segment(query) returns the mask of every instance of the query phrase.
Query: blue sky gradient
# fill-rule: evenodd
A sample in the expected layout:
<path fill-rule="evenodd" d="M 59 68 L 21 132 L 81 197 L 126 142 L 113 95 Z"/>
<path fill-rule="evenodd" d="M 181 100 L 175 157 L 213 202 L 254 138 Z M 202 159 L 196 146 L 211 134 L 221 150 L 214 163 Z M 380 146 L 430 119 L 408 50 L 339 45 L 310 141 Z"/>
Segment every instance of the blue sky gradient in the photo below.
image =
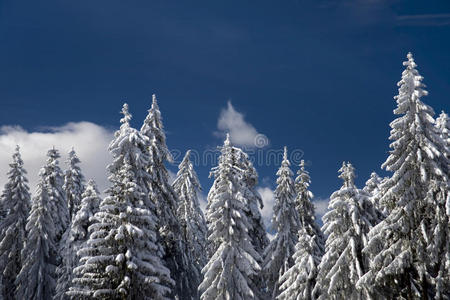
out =
<path fill-rule="evenodd" d="M 312 177 L 312 190 L 319 198 L 326 198 L 342 184 L 336 174 L 343 160 L 350 160 L 357 169 L 357 184 L 361 187 L 373 170 L 378 171 L 388 152 L 389 122 L 395 118 L 392 112 L 395 106 L 396 85 L 403 69 L 402 62 L 409 50 L 413 53 L 430 94 L 423 100 L 439 113 L 442 109 L 449 111 L 450 79 L 450 1 L 315 0 L 257 1 L 128 1 L 109 0 L 87 1 L 42 1 L 0 0 L 0 125 L 20 125 L 29 131 L 46 126 L 60 126 L 70 121 L 89 121 L 111 128 L 117 128 L 122 102 L 128 102 L 134 117 L 132 124 L 139 128 L 151 103 L 151 94 L 157 93 L 167 132 L 168 146 L 173 149 L 202 151 L 216 147 L 223 141 L 215 134 L 220 113 L 230 100 L 235 109 L 245 115 L 245 120 L 269 138 L 271 144 L 265 149 L 301 149 Z M 257 166 L 263 185 L 273 186 L 277 165 Z M 198 166 L 198 172 L 205 190 L 209 190 L 212 180 L 207 178 L 210 166 Z"/>

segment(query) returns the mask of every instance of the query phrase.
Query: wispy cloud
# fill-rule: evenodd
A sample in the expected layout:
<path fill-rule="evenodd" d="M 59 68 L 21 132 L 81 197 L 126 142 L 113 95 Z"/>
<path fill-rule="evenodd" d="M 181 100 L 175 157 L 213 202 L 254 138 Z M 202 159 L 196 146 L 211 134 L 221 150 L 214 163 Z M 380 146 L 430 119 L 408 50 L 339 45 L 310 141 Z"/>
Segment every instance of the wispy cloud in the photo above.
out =
<path fill-rule="evenodd" d="M 397 19 L 400 25 L 405 26 L 445 26 L 450 25 L 450 13 L 444 13 L 440 14 L 429 14 L 407 15 L 398 15 Z"/>
<path fill-rule="evenodd" d="M 329 199 L 328 198 L 324 199 L 316 198 L 318 199 L 313 199 L 313 203 L 315 207 L 316 219 L 317 221 L 322 222 L 322 218 L 323 216 L 328 210 Z"/>
<path fill-rule="evenodd" d="M 273 216 L 273 207 L 275 203 L 275 196 L 273 190 L 268 187 L 259 187 L 258 186 L 257 191 L 260 195 L 263 201 L 264 206 L 261 212 L 262 217 L 265 225 L 267 229 L 270 229 L 272 216 Z"/>
<path fill-rule="evenodd" d="M 222 109 L 218 121 L 218 125 L 219 132 L 216 132 L 216 135 L 223 137 L 226 133 L 230 133 L 231 142 L 238 146 L 255 147 L 264 147 L 269 144 L 269 140 L 265 135 L 258 132 L 253 125 L 245 121 L 243 114 L 235 110 L 230 100 L 228 101 L 226 109 Z"/>
<path fill-rule="evenodd" d="M 46 160 L 46 153 L 53 146 L 60 151 L 61 156 L 60 165 L 62 169 L 66 169 L 66 164 L 67 152 L 73 147 L 82 161 L 81 167 L 86 179 L 92 178 L 96 181 L 101 193 L 107 186 L 107 180 L 106 167 L 110 160 L 110 156 L 107 149 L 113 135 L 112 131 L 93 123 L 87 122 L 78 122 L 76 123 L 69 123 L 60 127 L 54 127 L 48 128 L 44 131 L 36 131 L 30 132 L 25 130 L 19 126 L 4 126 L 0 127 L 0 165 L 2 168 L 0 175 L 0 188 L 2 188 L 6 182 L 6 167 L 10 161 L 16 145 L 20 146 L 25 168 L 28 173 L 29 184 L 32 191 L 35 189 L 38 179 L 38 171 L 44 164 Z"/>

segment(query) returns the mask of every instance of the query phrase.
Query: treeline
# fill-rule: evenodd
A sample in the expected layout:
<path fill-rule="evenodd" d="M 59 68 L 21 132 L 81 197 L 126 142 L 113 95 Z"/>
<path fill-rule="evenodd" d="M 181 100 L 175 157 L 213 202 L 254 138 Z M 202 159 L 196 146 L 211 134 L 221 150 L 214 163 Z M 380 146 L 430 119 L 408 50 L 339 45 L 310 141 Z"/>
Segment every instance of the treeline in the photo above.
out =
<path fill-rule="evenodd" d="M 354 184 L 355 172 L 351 163 L 345 161 L 339 171 L 343 186 L 331 195 L 328 210 L 324 216 L 322 229 L 316 222 L 312 194 L 309 189 L 311 179 L 302 160 L 295 177 L 285 148 L 283 161 L 278 171 L 272 224 L 277 233 L 270 242 L 261 217 L 262 199 L 256 191 L 258 175 L 247 154 L 231 143 L 228 135 L 222 147 L 218 165 L 210 170 L 214 182 L 209 192 L 205 216 L 200 208 L 197 194 L 201 188 L 188 151 L 180 165 L 175 181 L 170 185 L 165 162 L 171 161 L 156 97 L 140 130 L 131 127 L 128 105 L 123 106 L 121 124 L 109 146 L 113 161 L 108 167 L 110 185 L 102 199 L 93 180 L 86 182 L 79 165 L 80 161 L 73 149 L 69 152 L 68 167 L 63 173 L 58 163 L 59 153 L 55 148 L 48 150 L 46 163 L 39 172 L 40 179 L 34 197 L 30 194 L 23 162 L 17 146 L 0 203 L 0 242 L 1 298 L 6 299 L 252 299 L 450 299 L 450 198 L 449 194 L 450 120 L 444 112 L 435 120 L 433 108 L 422 102 L 421 97 L 427 95 L 412 55 L 408 54 L 396 98 L 397 108 L 393 111 L 399 117 L 391 123 L 391 152 L 382 167 L 391 173 L 391 177 L 381 178 L 374 172 L 361 190 Z"/>

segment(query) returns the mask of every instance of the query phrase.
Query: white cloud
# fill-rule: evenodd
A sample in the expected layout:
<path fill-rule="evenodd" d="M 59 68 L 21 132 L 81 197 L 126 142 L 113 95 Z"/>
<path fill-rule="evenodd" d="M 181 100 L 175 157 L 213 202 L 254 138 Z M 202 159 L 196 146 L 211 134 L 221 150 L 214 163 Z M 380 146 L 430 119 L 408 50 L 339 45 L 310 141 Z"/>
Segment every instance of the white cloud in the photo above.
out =
<path fill-rule="evenodd" d="M 316 218 L 320 221 L 323 216 L 328 210 L 329 198 L 323 199 L 318 198 L 313 200 L 313 203 L 315 207 Z"/>
<path fill-rule="evenodd" d="M 218 122 L 219 135 L 223 137 L 225 133 L 230 133 L 231 142 L 238 146 L 257 147 L 261 148 L 267 146 L 269 142 L 268 138 L 264 134 L 258 133 L 254 126 L 244 120 L 244 115 L 241 113 L 235 110 L 231 102 L 228 101 L 226 109 L 222 109 Z"/>
<path fill-rule="evenodd" d="M 102 193 L 107 186 L 107 180 L 106 167 L 111 160 L 108 150 L 108 146 L 113 136 L 113 132 L 103 127 L 93 123 L 87 122 L 78 122 L 76 123 L 69 123 L 60 127 L 52 127 L 45 131 L 39 131 L 29 132 L 18 126 L 4 126 L 0 127 L 0 188 L 2 189 L 7 179 L 6 172 L 16 145 L 20 146 L 25 168 L 28 173 L 29 184 L 32 191 L 34 191 L 38 180 L 38 171 L 45 164 L 47 151 L 54 146 L 61 153 L 60 166 L 63 170 L 66 168 L 67 153 L 73 146 L 81 161 L 80 166 L 87 180 L 93 177 Z"/>
<path fill-rule="evenodd" d="M 275 196 L 273 190 L 268 187 L 259 187 L 258 186 L 257 191 L 260 195 L 263 201 L 263 205 L 264 205 L 263 209 L 261 210 L 261 214 L 266 228 L 270 227 L 273 214 L 273 207 L 275 203 Z"/>

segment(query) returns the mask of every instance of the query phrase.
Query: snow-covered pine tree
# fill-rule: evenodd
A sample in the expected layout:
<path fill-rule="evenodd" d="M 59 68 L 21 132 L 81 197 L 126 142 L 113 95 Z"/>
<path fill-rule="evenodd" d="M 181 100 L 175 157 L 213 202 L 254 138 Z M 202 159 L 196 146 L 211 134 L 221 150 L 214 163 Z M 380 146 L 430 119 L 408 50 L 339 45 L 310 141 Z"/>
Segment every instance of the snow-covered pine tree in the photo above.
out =
<path fill-rule="evenodd" d="M 66 293 L 71 285 L 73 277 L 73 270 L 79 265 L 79 258 L 77 253 L 87 241 L 89 237 L 88 232 L 88 227 L 93 224 L 93 216 L 98 210 L 101 199 L 95 183 L 93 180 L 89 180 L 85 190 L 81 197 L 81 202 L 77 205 L 78 209 L 75 215 L 73 216 L 71 224 L 64 234 L 60 243 L 60 254 L 63 262 L 58 267 L 56 273 L 58 278 L 56 288 L 56 292 L 54 300 L 70 299 Z"/>
<path fill-rule="evenodd" d="M 309 189 L 311 182 L 310 178 L 309 173 L 305 168 L 305 163 L 302 159 L 300 163 L 300 168 L 297 173 L 298 175 L 295 180 L 296 197 L 295 202 L 296 208 L 299 216 L 300 226 L 306 229 L 307 233 L 315 243 L 315 246 L 313 247 L 314 255 L 320 258 L 323 254 L 325 249 L 325 239 L 315 219 L 315 213 L 314 204 L 311 202 L 313 197 L 313 193 Z"/>
<path fill-rule="evenodd" d="M 295 246 L 298 241 L 298 233 L 301 227 L 298 213 L 295 207 L 295 198 L 296 196 L 292 170 L 290 168 L 290 164 L 287 154 L 287 149 L 285 146 L 282 164 L 277 173 L 277 187 L 275 191 L 275 198 L 274 215 L 272 220 L 272 224 L 277 231 L 275 236 L 266 249 L 264 253 L 263 264 L 263 274 L 266 279 L 270 296 L 274 299 L 280 294 L 279 287 L 279 278 L 294 264 L 293 255 L 295 251 Z"/>
<path fill-rule="evenodd" d="M 52 190 L 48 177 L 49 166 L 45 165 L 39 172 L 40 180 L 38 184 L 36 194 L 33 198 L 30 214 L 27 221 L 26 230 L 26 243 L 21 253 L 22 267 L 15 281 L 16 287 L 15 299 L 42 300 L 52 299 L 56 282 L 55 275 L 55 270 L 58 263 L 58 259 L 56 242 L 57 238 L 56 222 L 53 218 L 54 214 L 54 204 L 48 192 Z"/>
<path fill-rule="evenodd" d="M 450 215 L 450 204 L 449 183 L 431 179 L 426 201 L 432 202 L 436 202 L 434 213 L 430 224 L 432 229 L 429 240 L 427 244 L 428 260 L 429 265 L 428 270 L 432 278 L 432 282 L 434 287 L 435 299 L 450 299 L 450 227 L 449 223 Z"/>
<path fill-rule="evenodd" d="M 147 167 L 147 171 L 150 175 L 148 182 L 149 199 L 156 204 L 159 221 L 159 232 L 162 239 L 162 243 L 165 253 L 164 260 L 171 273 L 172 278 L 176 281 L 175 292 L 182 300 L 185 294 L 191 295 L 197 293 L 197 287 L 190 282 L 187 274 L 191 273 L 190 267 L 192 264 L 186 255 L 186 242 L 183 238 L 180 225 L 176 215 L 178 206 L 177 197 L 170 184 L 168 178 L 168 172 L 164 164 L 167 161 L 171 162 L 172 158 L 166 144 L 166 139 L 160 111 L 157 103 L 156 96 L 152 95 L 152 105 L 146 118 L 141 128 L 141 133 L 148 138 L 147 147 L 149 154 L 149 159 Z"/>
<path fill-rule="evenodd" d="M 316 237 L 310 235 L 305 227 L 302 227 L 299 233 L 299 239 L 296 245 L 296 251 L 293 255 L 294 265 L 282 275 L 279 280 L 281 293 L 277 299 L 282 300 L 289 300 L 293 299 L 298 300 L 308 300 L 312 299 L 312 293 L 316 280 L 317 272 L 321 257 L 317 255 L 317 244 Z"/>
<path fill-rule="evenodd" d="M 450 299 L 450 228 L 449 224 L 450 216 L 450 195 L 448 191 L 450 190 L 450 182 L 441 180 L 432 179 L 427 196 L 427 200 L 433 202 L 434 199 L 437 203 L 434 216 L 431 220 L 432 236 L 431 240 L 428 244 L 428 249 L 430 260 L 430 272 L 433 277 L 433 283 L 435 287 L 435 299 Z M 449 169 L 450 151 L 450 121 L 448 116 L 443 110 L 440 115 L 436 120 L 435 125 L 444 144 L 444 155 L 441 157 L 440 162 L 444 171 L 446 170 L 448 179 L 450 175 Z"/>
<path fill-rule="evenodd" d="M 56 232 L 56 238 L 55 242 L 58 243 L 69 224 L 69 215 L 66 197 L 63 188 L 64 181 L 63 178 L 63 174 L 59 166 L 58 158 L 60 158 L 59 152 L 54 147 L 48 151 L 47 156 L 48 158 L 46 164 L 41 171 L 45 182 L 44 186 L 47 190 L 46 193 L 49 197 L 51 213 Z"/>
<path fill-rule="evenodd" d="M 24 165 L 19 150 L 19 146 L 17 146 L 8 173 L 8 180 L 6 184 L 0 200 L 4 207 L 9 208 L 6 212 L 6 217 L 0 222 L 0 270 L 2 270 L 2 289 L 0 293 L 7 299 L 14 299 L 15 287 L 15 280 L 22 267 L 22 261 L 21 252 L 24 246 L 26 239 L 26 226 L 30 208 L 30 197 L 29 188 L 27 184 L 26 171 L 23 166 Z"/>
<path fill-rule="evenodd" d="M 427 95 L 422 82 L 423 78 L 416 69 L 416 64 L 410 52 L 403 64 L 406 68 L 399 83 L 399 94 L 395 98 L 397 102 L 397 107 L 393 112 L 400 117 L 390 123 L 392 129 L 390 137 L 392 141 L 390 154 L 382 167 L 394 174 L 381 186 L 386 190 L 380 200 L 390 210 L 390 214 L 369 232 L 369 242 L 364 251 L 371 259 L 370 269 L 360 281 L 359 285 L 363 285 L 372 290 L 380 291 L 389 298 L 396 297 L 409 299 L 418 298 L 426 299 L 432 292 L 430 275 L 427 269 L 428 262 L 426 249 L 433 230 L 431 220 L 434 216 L 436 201 L 430 201 L 427 195 L 431 186 L 430 181 L 443 182 L 447 181 L 441 162 L 443 151 L 443 142 L 434 126 L 433 109 L 421 101 L 421 97 Z"/>
<path fill-rule="evenodd" d="M 221 151 L 218 167 L 212 170 L 215 180 L 212 188 L 213 192 L 208 194 L 208 204 L 207 217 L 209 234 L 208 239 L 211 244 L 218 245 L 216 250 L 203 270 L 204 279 L 199 288 L 202 300 L 251 299 L 257 299 L 260 292 L 258 287 L 254 280 L 259 273 L 260 269 L 258 262 L 261 258 L 255 249 L 248 234 L 248 229 L 252 225 L 246 214 L 247 201 L 244 197 L 239 180 L 241 179 L 240 174 L 236 167 L 236 162 L 228 134 Z"/>
<path fill-rule="evenodd" d="M 113 161 L 108 167 L 111 186 L 107 191 L 108 196 L 102 200 L 99 210 L 94 216 L 95 222 L 89 228 L 89 239 L 83 248 L 79 252 L 81 265 L 74 270 L 76 277 L 68 294 L 76 299 L 81 298 L 120 299 L 168 299 L 173 282 L 170 277 L 170 272 L 164 265 L 162 261 L 163 248 L 158 242 L 157 225 L 158 221 L 155 206 L 149 198 L 146 182 L 151 180 L 151 175 L 147 171 L 149 157 L 147 149 L 148 142 L 146 137 L 129 125 L 130 115 L 128 111 L 128 105 L 124 104 L 122 111 L 124 116 L 121 120 L 122 124 L 110 145 L 109 150 L 113 157 Z"/>
<path fill-rule="evenodd" d="M 383 207 L 380 203 L 380 198 L 382 197 L 383 191 L 381 188 L 382 183 L 383 179 L 376 172 L 372 172 L 369 179 L 366 182 L 365 186 L 363 190 L 370 195 L 370 199 L 378 213 L 378 217 L 380 222 L 388 213 L 387 209 Z"/>
<path fill-rule="evenodd" d="M 201 190 L 201 186 L 196 173 L 190 159 L 190 150 L 188 150 L 179 166 L 179 170 L 176 178 L 173 183 L 173 188 L 179 199 L 179 204 L 177 213 L 181 226 L 184 240 L 186 240 L 188 261 L 193 263 L 193 272 L 185 279 L 192 281 L 192 285 L 196 287 L 201 283 L 203 279 L 201 271 L 206 264 L 208 260 L 206 252 L 206 238 L 207 230 L 205 218 L 199 204 L 197 192 Z M 197 300 L 198 296 L 195 294 L 191 296 Z"/>
<path fill-rule="evenodd" d="M 268 246 L 269 242 L 267 235 L 266 229 L 264 225 L 260 211 L 263 207 L 263 203 L 259 193 L 255 190 L 258 183 L 258 176 L 257 172 L 249 158 L 247 153 L 246 153 L 240 148 L 233 146 L 232 148 L 232 152 L 235 158 L 236 166 L 239 171 L 241 179 L 240 182 L 244 197 L 247 203 L 247 216 L 251 222 L 251 226 L 249 229 L 249 234 L 256 251 L 262 256 L 266 247 Z"/>
<path fill-rule="evenodd" d="M 67 161 L 68 167 L 65 173 L 63 189 L 64 189 L 68 205 L 69 216 L 70 220 L 72 220 L 81 201 L 83 190 L 84 192 L 84 177 L 78 164 L 81 162 L 76 154 L 75 150 L 72 148 L 69 152 L 69 156 Z"/>
<path fill-rule="evenodd" d="M 367 270 L 368 266 L 368 261 L 362 255 L 362 250 L 367 240 L 367 234 L 375 220 L 375 213 L 371 202 L 367 193 L 357 188 L 354 183 L 355 174 L 353 166 L 349 163 L 344 162 L 339 171 L 341 173 L 339 176 L 344 182 L 342 187 L 331 195 L 329 205 L 329 210 L 323 217 L 324 224 L 322 230 L 328 237 L 326 241 L 326 251 L 320 263 L 315 287 L 313 293 L 317 299 L 368 299 L 369 297 L 366 290 L 357 290 L 355 285 Z"/>

